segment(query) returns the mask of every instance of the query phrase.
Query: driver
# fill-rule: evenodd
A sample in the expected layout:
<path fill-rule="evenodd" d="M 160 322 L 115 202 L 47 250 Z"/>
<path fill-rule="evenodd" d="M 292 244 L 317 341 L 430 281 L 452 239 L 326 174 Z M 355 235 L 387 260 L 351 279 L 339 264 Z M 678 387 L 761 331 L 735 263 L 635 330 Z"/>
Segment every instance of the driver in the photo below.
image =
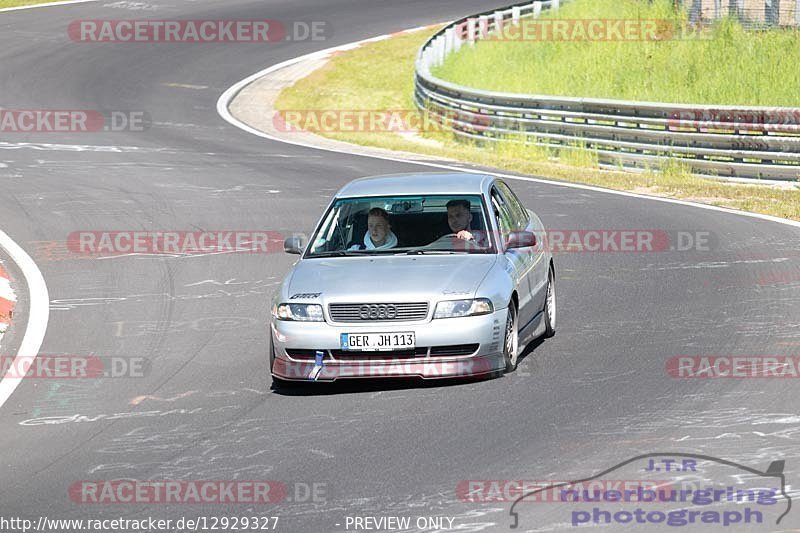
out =
<path fill-rule="evenodd" d="M 480 241 L 484 238 L 481 231 L 470 231 L 473 217 L 469 200 L 463 199 L 454 199 L 446 203 L 448 224 L 453 234 L 460 239 L 470 241 Z"/>

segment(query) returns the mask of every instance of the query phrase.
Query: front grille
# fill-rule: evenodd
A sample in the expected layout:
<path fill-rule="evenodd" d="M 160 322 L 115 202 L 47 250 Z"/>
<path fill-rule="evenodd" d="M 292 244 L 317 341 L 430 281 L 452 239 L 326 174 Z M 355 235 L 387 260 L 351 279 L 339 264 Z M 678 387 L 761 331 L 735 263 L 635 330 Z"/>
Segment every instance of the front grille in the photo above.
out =
<path fill-rule="evenodd" d="M 338 360 L 369 358 L 390 360 L 395 359 L 408 359 L 418 357 L 426 357 L 427 353 L 427 348 L 419 347 L 414 349 L 404 350 L 380 351 L 350 351 L 334 349 L 330 351 L 331 355 Z"/>
<path fill-rule="evenodd" d="M 463 356 L 475 353 L 479 349 L 479 344 L 464 344 L 460 345 L 435 346 L 430 348 L 430 357 L 441 356 Z"/>
<path fill-rule="evenodd" d="M 332 321 L 337 322 L 391 321 L 414 321 L 423 320 L 427 317 L 429 305 L 426 301 L 415 303 L 335 303 L 329 305 L 329 313 Z"/>

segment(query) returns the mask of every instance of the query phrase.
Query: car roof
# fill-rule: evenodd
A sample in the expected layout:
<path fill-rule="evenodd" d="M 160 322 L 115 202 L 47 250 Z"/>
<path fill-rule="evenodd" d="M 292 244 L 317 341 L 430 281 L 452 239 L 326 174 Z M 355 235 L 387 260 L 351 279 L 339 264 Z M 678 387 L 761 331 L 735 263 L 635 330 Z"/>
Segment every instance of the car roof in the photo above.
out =
<path fill-rule="evenodd" d="M 336 196 L 340 198 L 347 197 L 407 195 L 440 194 L 482 194 L 488 187 L 493 178 L 484 174 L 470 173 L 422 173 L 385 175 L 355 179 L 340 189 Z"/>

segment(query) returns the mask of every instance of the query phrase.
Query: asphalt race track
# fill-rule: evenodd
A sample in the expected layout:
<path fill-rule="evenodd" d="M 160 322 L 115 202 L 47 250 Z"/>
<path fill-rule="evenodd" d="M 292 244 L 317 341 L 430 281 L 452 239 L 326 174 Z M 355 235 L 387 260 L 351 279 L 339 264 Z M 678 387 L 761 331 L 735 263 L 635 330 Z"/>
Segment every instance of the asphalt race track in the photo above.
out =
<path fill-rule="evenodd" d="M 88 258 L 71 254 L 64 244 L 70 232 L 81 230 L 162 230 L 263 229 L 279 232 L 310 231 L 333 192 L 353 178 L 376 174 L 432 170 L 421 166 L 316 150 L 261 139 L 229 125 L 214 110 L 220 94 L 237 81 L 272 64 L 324 48 L 499 7 L 508 2 L 477 0 L 157 0 L 139 3 L 105 1 L 0 14 L 0 107 L 23 109 L 108 109 L 146 111 L 153 127 L 143 132 L 1 134 L 0 142 L 0 227 L 31 255 L 45 277 L 51 301 L 49 324 L 41 353 L 145 358 L 148 367 L 143 377 L 72 380 L 25 379 L 0 411 L 0 515 L 30 518 L 162 518 L 278 515 L 284 532 L 344 531 L 347 516 L 449 516 L 460 531 L 508 531 L 510 502 L 478 503 L 459 500 L 455 491 L 460 480 L 573 479 L 589 476 L 637 454 L 664 451 L 706 454 L 765 470 L 772 460 L 784 460 L 788 492 L 800 474 L 800 385 L 796 379 L 675 379 L 665 372 L 666 361 L 675 355 L 782 356 L 800 354 L 800 232 L 796 227 L 727 213 L 588 190 L 514 180 L 509 183 L 550 229 L 652 229 L 709 234 L 711 249 L 638 253 L 562 253 L 555 256 L 559 283 L 559 332 L 527 353 L 517 372 L 498 379 L 445 384 L 385 382 L 303 388 L 291 395 L 273 392 L 268 371 L 267 340 L 270 296 L 296 257 L 281 253 Z M 333 31 L 327 40 L 268 44 L 74 43 L 66 33 L 71 20 L 116 18 L 325 21 Z M 280 480 L 291 490 L 288 499 L 265 508 L 246 504 L 77 504 L 68 489 L 79 481 L 125 478 L 155 480 Z M 522 529 L 555 530 L 568 527 L 558 506 L 528 506 L 521 511 Z M 23 332 L 26 301 L 22 298 L 13 331 L 3 341 L 3 354 L 12 353 Z M 786 529 L 800 525 L 800 512 L 790 513 L 779 526 Z M 317 484 L 317 502 L 301 493 Z"/>

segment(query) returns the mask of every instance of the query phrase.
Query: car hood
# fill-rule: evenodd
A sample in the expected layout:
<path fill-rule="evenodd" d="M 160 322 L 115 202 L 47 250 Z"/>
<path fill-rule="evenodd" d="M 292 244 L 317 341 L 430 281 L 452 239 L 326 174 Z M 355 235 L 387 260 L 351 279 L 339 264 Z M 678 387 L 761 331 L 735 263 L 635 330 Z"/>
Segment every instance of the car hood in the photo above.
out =
<path fill-rule="evenodd" d="M 305 259 L 297 263 L 288 286 L 288 297 L 320 293 L 319 297 L 324 303 L 335 302 L 391 302 L 430 301 L 473 297 L 477 288 L 497 259 L 495 254 L 455 254 L 457 255 L 348 257 L 316 259 Z"/>

